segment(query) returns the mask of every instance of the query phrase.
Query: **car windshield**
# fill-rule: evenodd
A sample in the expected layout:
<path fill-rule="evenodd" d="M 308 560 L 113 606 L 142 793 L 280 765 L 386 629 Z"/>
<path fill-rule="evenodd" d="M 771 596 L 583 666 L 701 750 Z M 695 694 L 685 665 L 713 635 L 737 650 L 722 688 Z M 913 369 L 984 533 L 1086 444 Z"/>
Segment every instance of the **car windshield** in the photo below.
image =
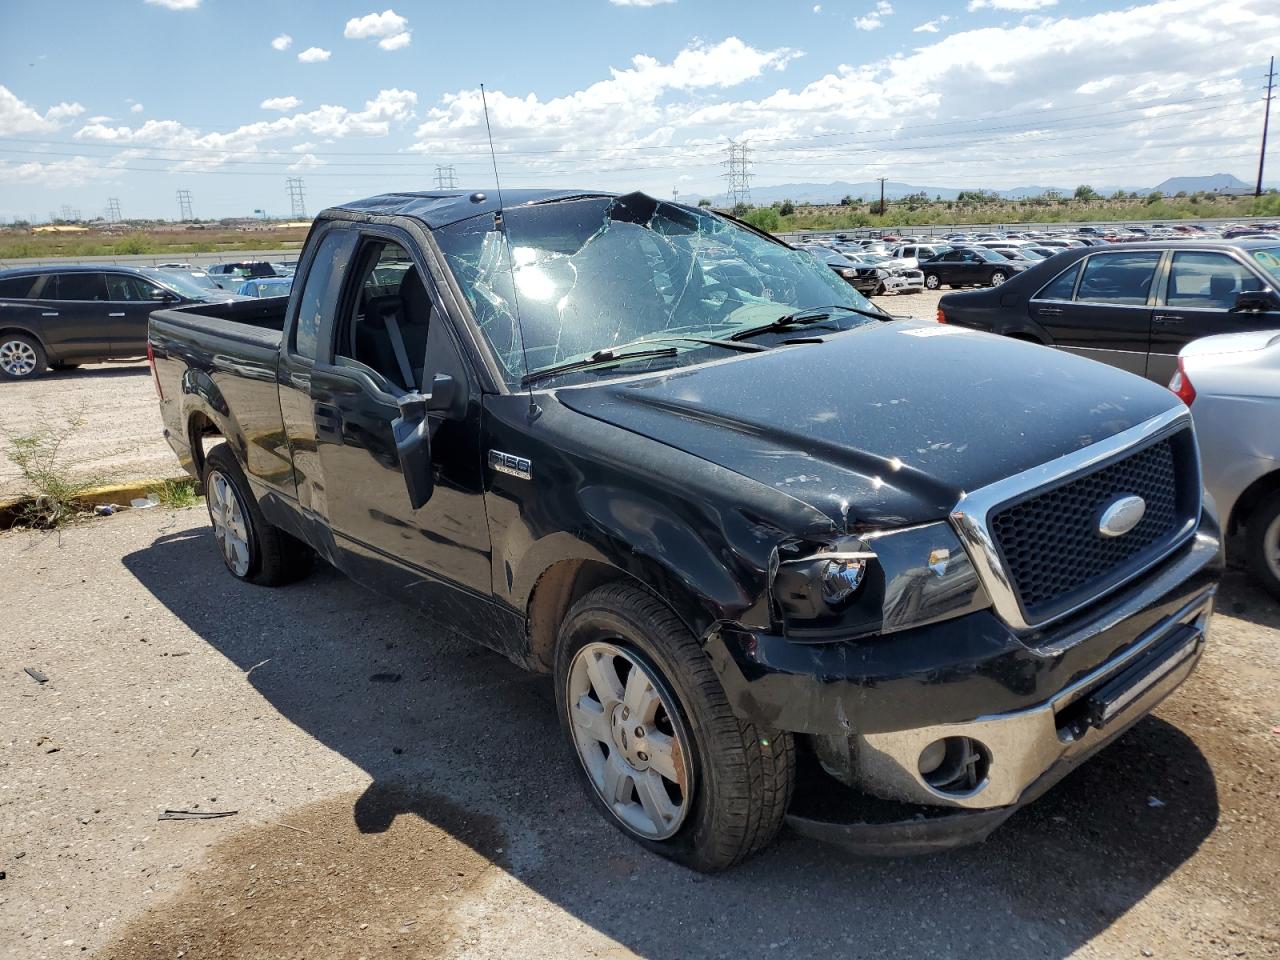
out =
<path fill-rule="evenodd" d="M 591 197 L 509 208 L 499 218 L 487 213 L 435 230 L 435 237 L 510 385 L 518 386 L 525 375 L 618 346 L 666 338 L 693 337 L 723 339 L 817 305 L 879 312 L 822 260 L 846 261 L 839 253 L 795 251 L 717 215 L 635 193 L 615 198 Z M 682 341 L 677 357 L 652 361 L 667 365 L 720 358 L 719 347 Z M 855 313 L 836 311 L 823 325 L 840 330 L 874 321 Z"/>
<path fill-rule="evenodd" d="M 1276 282 L 1280 284 L 1280 247 L 1254 249 L 1251 254 L 1255 262 L 1273 278 Z"/>
<path fill-rule="evenodd" d="M 1001 262 L 1007 260 L 1000 252 L 984 248 L 975 248 L 975 252 L 986 261 L 991 262 Z"/>
<path fill-rule="evenodd" d="M 141 269 L 140 272 L 153 281 L 188 299 L 203 300 L 208 296 L 209 288 L 203 286 L 187 273 L 175 270 L 157 269 Z M 216 284 L 212 286 L 216 289 Z"/>

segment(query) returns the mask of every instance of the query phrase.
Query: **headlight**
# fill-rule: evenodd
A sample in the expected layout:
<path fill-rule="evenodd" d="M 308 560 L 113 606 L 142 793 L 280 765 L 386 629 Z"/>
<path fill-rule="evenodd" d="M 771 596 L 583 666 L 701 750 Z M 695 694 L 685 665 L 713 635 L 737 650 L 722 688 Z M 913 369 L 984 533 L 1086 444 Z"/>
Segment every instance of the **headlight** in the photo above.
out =
<path fill-rule="evenodd" d="M 786 635 L 792 639 L 813 642 L 850 639 L 893 632 L 965 614 L 991 606 L 966 552 L 949 524 L 941 522 L 841 539 L 824 545 L 788 544 L 778 549 L 770 584 L 772 602 Z"/>
<path fill-rule="evenodd" d="M 847 279 L 855 278 L 857 275 L 857 271 L 850 268 L 841 268 L 839 271 L 839 275 Z"/>

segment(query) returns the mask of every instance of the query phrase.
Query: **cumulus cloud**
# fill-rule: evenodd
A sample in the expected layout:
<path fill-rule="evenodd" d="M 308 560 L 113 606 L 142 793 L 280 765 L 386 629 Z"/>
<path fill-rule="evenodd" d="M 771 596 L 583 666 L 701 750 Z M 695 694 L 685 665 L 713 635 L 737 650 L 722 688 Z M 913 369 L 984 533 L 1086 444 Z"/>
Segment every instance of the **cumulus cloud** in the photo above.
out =
<path fill-rule="evenodd" d="M 138 102 L 134 102 L 130 108 L 130 112 L 135 113 L 140 113 L 144 111 L 144 105 Z"/>
<path fill-rule="evenodd" d="M 883 18 L 891 15 L 895 12 L 892 4 L 886 0 L 878 0 L 875 9 L 864 15 L 854 18 L 853 22 L 856 29 L 864 31 L 871 31 L 883 27 Z"/>
<path fill-rule="evenodd" d="M 377 39 L 379 47 L 385 50 L 395 50 L 408 46 L 411 40 L 411 32 L 406 18 L 397 14 L 390 8 L 380 13 L 372 13 L 348 20 L 344 30 L 344 37 L 350 39 Z"/>
<path fill-rule="evenodd" d="M 942 25 L 950 20 L 950 16 L 944 14 L 935 19 L 921 24 L 913 29 L 913 32 L 922 33 L 938 33 Z"/>
<path fill-rule="evenodd" d="M 293 96 L 265 98 L 260 104 L 260 109 L 288 112 L 294 110 L 303 102 L 298 98 Z"/>
<path fill-rule="evenodd" d="M 285 51 L 291 46 L 293 39 L 289 34 L 280 34 L 271 41 L 271 47 L 277 51 Z"/>
<path fill-rule="evenodd" d="M 288 166 L 288 169 L 294 172 L 318 168 L 325 165 L 325 162 L 312 153 L 306 153 L 296 161 Z"/>
<path fill-rule="evenodd" d="M 328 61 L 331 56 L 331 51 L 317 47 L 311 47 L 301 52 L 296 56 L 299 62 L 308 64 Z"/>
<path fill-rule="evenodd" d="M 61 102 L 51 107 L 43 114 L 19 98 L 4 85 L 0 83 L 0 135 L 39 133 L 55 131 L 67 122 L 85 112 L 85 108 L 77 102 Z"/>
<path fill-rule="evenodd" d="M 1057 0 L 968 0 L 967 10 L 972 12 L 984 9 L 991 9 L 1005 11 L 1025 12 L 1043 9 L 1056 5 Z"/>
<path fill-rule="evenodd" d="M 202 0 L 144 0 L 148 4 L 161 7 L 174 11 L 194 10 L 200 6 Z"/>

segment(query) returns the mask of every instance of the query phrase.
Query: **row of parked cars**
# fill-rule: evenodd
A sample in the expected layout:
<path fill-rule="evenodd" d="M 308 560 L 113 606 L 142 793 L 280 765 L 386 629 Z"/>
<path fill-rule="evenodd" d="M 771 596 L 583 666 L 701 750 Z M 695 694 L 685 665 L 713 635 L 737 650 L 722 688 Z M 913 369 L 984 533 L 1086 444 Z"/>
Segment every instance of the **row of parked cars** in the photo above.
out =
<path fill-rule="evenodd" d="M 101 266 L 46 266 L 0 271 L 0 380 L 28 379 L 42 375 L 48 369 L 70 369 L 85 363 L 140 357 L 145 352 L 147 318 L 156 307 L 215 302 L 245 298 L 288 295 L 292 282 L 292 265 L 257 261 L 220 264 L 197 268 L 188 263 L 166 263 L 157 267 Z"/>

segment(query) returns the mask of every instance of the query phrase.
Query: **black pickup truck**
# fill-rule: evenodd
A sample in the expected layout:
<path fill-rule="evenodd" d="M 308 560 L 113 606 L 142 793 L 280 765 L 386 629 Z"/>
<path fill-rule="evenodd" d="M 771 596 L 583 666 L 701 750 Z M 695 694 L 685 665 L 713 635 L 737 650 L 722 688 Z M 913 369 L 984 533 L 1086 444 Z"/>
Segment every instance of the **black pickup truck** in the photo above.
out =
<path fill-rule="evenodd" d="M 934 849 L 981 837 L 1142 716 L 1186 678 L 1199 659 L 1216 588 L 1220 533 L 1203 489 L 1189 413 L 1169 391 L 1107 366 L 1009 339 L 885 315 L 818 261 L 724 215 L 632 194 L 526 191 L 495 195 L 453 192 L 391 194 L 325 211 L 315 221 L 289 298 L 156 311 L 148 336 L 167 439 L 188 471 L 204 481 L 215 538 L 234 576 L 270 586 L 301 576 L 314 555 L 530 669 L 552 673 L 561 722 L 593 803 L 639 843 L 702 871 L 725 868 L 767 845 L 787 818 L 799 830 L 902 850 Z"/>

